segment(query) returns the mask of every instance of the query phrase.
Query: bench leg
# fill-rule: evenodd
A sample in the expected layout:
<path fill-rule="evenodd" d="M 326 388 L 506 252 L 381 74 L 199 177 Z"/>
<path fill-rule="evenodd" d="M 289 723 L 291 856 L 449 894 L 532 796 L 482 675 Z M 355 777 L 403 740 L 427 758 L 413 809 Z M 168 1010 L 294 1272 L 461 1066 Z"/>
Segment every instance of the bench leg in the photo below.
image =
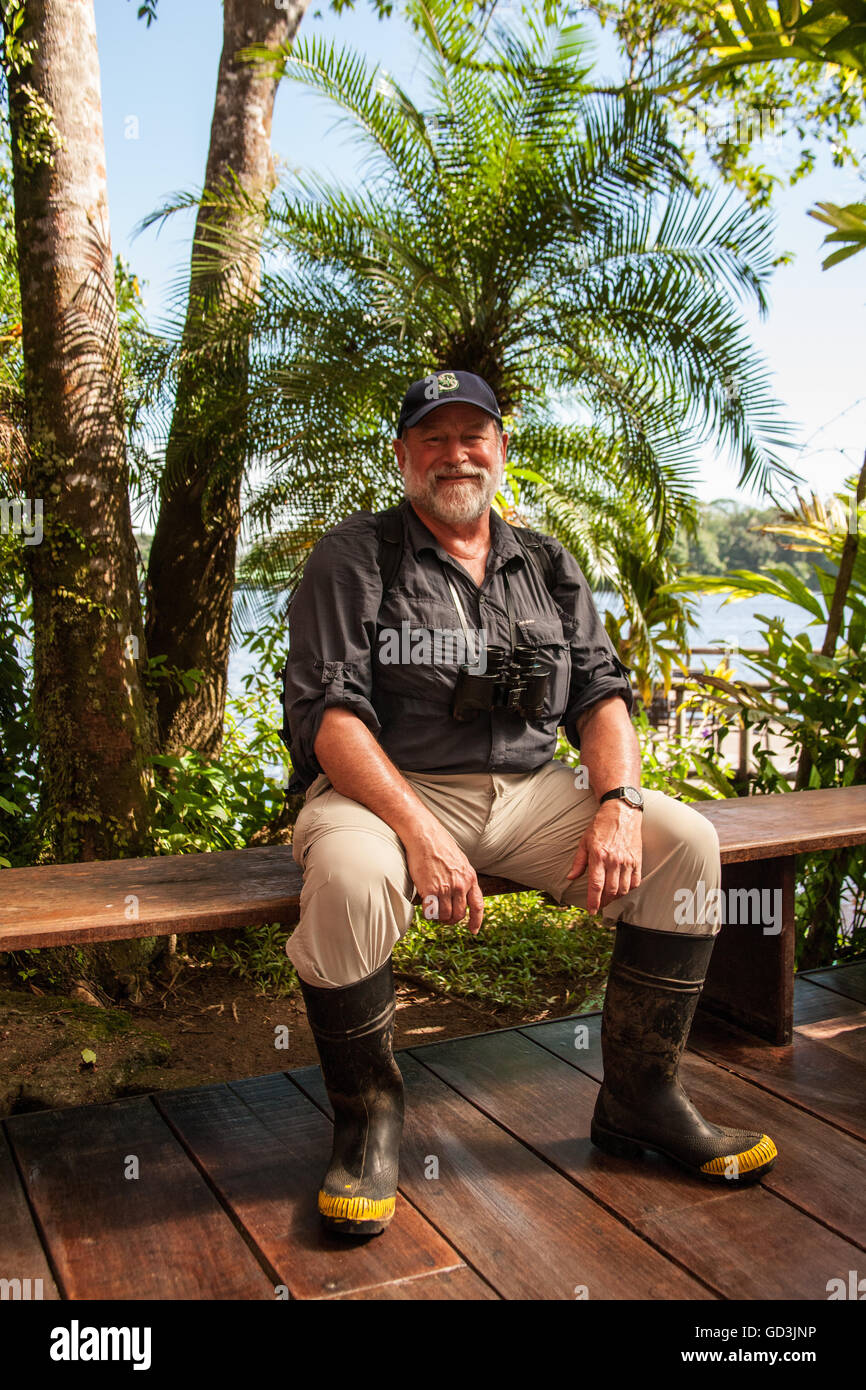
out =
<path fill-rule="evenodd" d="M 717 939 L 699 1007 L 777 1045 L 790 1046 L 793 1036 L 793 991 L 795 948 L 794 900 L 794 856 L 723 865 L 722 884 L 726 918 Z M 779 932 L 764 933 L 765 926 L 772 926 L 771 913 L 778 908 Z M 742 918 L 746 902 L 751 906 L 745 921 L 731 919 Z M 754 910 L 756 903 L 760 904 L 759 915 Z"/>

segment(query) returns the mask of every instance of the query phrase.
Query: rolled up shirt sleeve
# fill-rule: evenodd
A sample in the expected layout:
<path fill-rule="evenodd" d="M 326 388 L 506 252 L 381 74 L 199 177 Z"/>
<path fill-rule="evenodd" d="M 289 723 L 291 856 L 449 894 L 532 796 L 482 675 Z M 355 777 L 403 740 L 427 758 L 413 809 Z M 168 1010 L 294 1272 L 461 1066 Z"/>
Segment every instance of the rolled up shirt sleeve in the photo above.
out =
<path fill-rule="evenodd" d="M 289 649 L 285 670 L 284 703 L 293 773 L 288 792 L 303 791 L 322 770 L 313 751 L 325 710 L 336 705 L 350 710 L 378 737 L 381 727 L 372 703 L 372 656 L 378 613 L 382 597 L 382 584 L 377 559 L 378 541 L 372 527 L 351 521 L 321 539 L 310 554 L 289 608 Z"/>
<path fill-rule="evenodd" d="M 579 750 L 580 742 L 576 726 L 578 716 L 601 699 L 616 695 L 623 699 L 630 715 L 633 708 L 633 698 L 628 667 L 618 658 L 594 602 L 588 583 L 573 556 L 557 542 L 553 542 L 552 552 L 556 577 L 553 596 L 563 615 L 563 624 L 569 638 L 572 665 L 568 703 L 561 721 L 568 741 Z"/>

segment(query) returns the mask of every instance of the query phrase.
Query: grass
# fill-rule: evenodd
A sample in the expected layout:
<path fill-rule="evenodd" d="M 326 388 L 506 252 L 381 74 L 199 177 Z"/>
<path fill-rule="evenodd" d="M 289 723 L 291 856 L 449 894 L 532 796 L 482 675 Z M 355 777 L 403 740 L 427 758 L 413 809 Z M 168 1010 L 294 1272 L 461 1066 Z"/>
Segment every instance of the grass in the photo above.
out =
<path fill-rule="evenodd" d="M 584 911 L 576 908 L 558 909 L 546 904 L 536 891 L 486 899 L 484 921 L 477 937 L 464 924 L 448 925 L 426 920 L 417 909 L 413 923 L 393 951 L 394 969 L 408 972 L 421 983 L 458 998 L 472 999 L 488 1006 L 537 1013 L 552 1005 L 592 1008 L 600 1004 L 613 945 L 613 933 Z M 563 975 L 567 981 L 563 995 Z"/>
<path fill-rule="evenodd" d="M 491 1009 L 515 1009 L 534 1016 L 555 1005 L 560 1009 L 600 1007 L 613 946 L 613 932 L 581 909 L 551 907 L 535 891 L 486 898 L 484 922 L 477 937 L 464 924 L 448 925 L 425 919 L 419 907 L 409 928 L 393 950 L 394 970 L 431 989 L 458 999 L 472 1000 Z M 205 958 L 227 965 L 232 972 L 255 983 L 265 993 L 282 996 L 295 993 L 299 978 L 285 953 L 286 928 L 274 924 L 238 932 L 232 940 L 214 939 L 205 950 Z"/>

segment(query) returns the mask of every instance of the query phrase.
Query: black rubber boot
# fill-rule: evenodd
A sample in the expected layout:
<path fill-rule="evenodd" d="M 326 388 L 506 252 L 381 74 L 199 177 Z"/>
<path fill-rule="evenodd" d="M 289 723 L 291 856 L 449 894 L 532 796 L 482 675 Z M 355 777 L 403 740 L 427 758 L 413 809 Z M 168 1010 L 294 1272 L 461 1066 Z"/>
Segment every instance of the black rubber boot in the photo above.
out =
<path fill-rule="evenodd" d="M 344 988 L 318 988 L 301 981 L 301 988 L 319 1055 L 326 1088 L 335 1115 L 332 1157 L 318 1194 L 318 1208 L 326 1228 L 342 1235 L 361 1236 L 381 1234 L 394 1214 L 404 1112 L 403 1079 L 392 1052 L 395 999 L 391 958 L 372 975 Z"/>
<path fill-rule="evenodd" d="M 667 1156 L 702 1178 L 714 1182 L 751 1183 L 774 1166 L 777 1154 L 774 1142 L 762 1133 L 722 1127 L 704 1120 L 686 1095 L 678 1079 L 678 1071 L 716 938 L 651 930 L 620 921 L 618 926 L 602 1016 L 602 1046 L 604 1077 L 591 1124 L 591 1141 L 606 1152 L 622 1157 L 638 1156 L 647 1148 Z"/>

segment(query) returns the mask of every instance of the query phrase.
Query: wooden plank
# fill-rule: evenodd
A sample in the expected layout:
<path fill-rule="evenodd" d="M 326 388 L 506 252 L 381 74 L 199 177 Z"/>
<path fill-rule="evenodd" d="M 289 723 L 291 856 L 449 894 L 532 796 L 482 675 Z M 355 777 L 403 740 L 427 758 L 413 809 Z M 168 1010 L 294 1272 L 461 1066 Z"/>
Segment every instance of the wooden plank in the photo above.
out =
<path fill-rule="evenodd" d="M 456 1044 L 447 1042 L 416 1049 L 437 1075 L 555 1165 L 665 1253 L 687 1267 L 725 1298 L 813 1298 L 825 1296 L 825 1281 L 859 1254 L 857 1247 L 759 1185 L 743 1189 L 705 1184 L 660 1158 L 616 1160 L 592 1147 L 588 1130 L 598 1087 L 582 1073 L 524 1037 L 508 1033 Z M 751 1105 L 724 1106 L 711 1083 L 718 1120 L 760 1125 L 763 1098 L 755 1087 Z M 697 1076 L 687 1078 L 697 1104 L 707 1099 Z M 762 1241 L 780 1257 L 767 1268 Z M 812 1152 L 808 1163 L 810 1176 L 816 1161 Z M 752 1245 L 751 1230 L 759 1234 Z"/>
<path fill-rule="evenodd" d="M 393 1300 L 412 1301 L 472 1301 L 497 1300 L 499 1296 L 487 1283 L 466 1266 L 456 1269 L 377 1286 L 354 1293 L 333 1296 L 339 1300 L 389 1301 Z"/>
<path fill-rule="evenodd" d="M 22 1297 L 45 1300 L 58 1300 L 60 1295 L 31 1213 L 3 1128 L 0 1124 L 0 1279 L 10 1283 L 1 1287 L 8 1291 L 0 1294 L 0 1299 L 16 1297 L 13 1281 L 18 1281 L 18 1294 Z"/>
<path fill-rule="evenodd" d="M 794 1047 L 772 1047 L 766 1042 L 757 1042 L 747 1033 L 698 1010 L 689 1037 L 683 1065 L 688 1065 L 689 1052 L 694 1052 L 781 1097 L 860 1138 L 866 1138 L 866 1107 L 863 1069 L 859 1061 L 798 1033 Z M 602 1083 L 601 1013 L 544 1023 L 535 1023 L 519 1031 L 539 1042 Z M 574 1029 L 587 1028 L 587 1048 L 574 1049 Z"/>
<path fill-rule="evenodd" d="M 822 970 L 805 972 L 801 975 L 803 979 L 866 1005 L 866 961 L 859 961 Z"/>
<path fill-rule="evenodd" d="M 128 1300 L 157 1299 L 274 1299 L 273 1283 L 148 1098 L 132 1098 L 108 1104 L 12 1116 L 5 1124 L 66 1298 Z M 138 1178 L 127 1177 L 132 1156 L 138 1161 Z"/>
<path fill-rule="evenodd" d="M 866 1211 L 861 1196 L 866 1184 L 866 1145 L 774 1095 L 687 1051 L 682 1061 L 680 1074 L 684 1088 L 698 1109 L 709 1121 L 756 1129 L 771 1134 L 780 1153 L 776 1166 L 760 1180 L 762 1185 L 853 1242 L 866 1243 Z M 675 1179 L 688 1191 L 657 1196 L 654 1188 L 634 1188 L 633 1178 L 650 1160 L 604 1160 L 632 1185 L 623 1199 L 614 1192 L 604 1196 L 617 1209 L 620 1202 L 636 1201 L 635 1192 L 644 1194 L 644 1206 L 625 1205 L 622 1214 L 639 1224 L 643 1210 L 674 1209 L 717 1190 L 683 1174 Z M 557 1021 L 520 1030 L 521 1034 L 576 1067 L 601 1078 L 600 1038 L 594 1034 L 588 1050 L 575 1051 L 569 1023 Z M 589 1134 L 590 1106 L 585 1117 L 585 1137 Z M 657 1181 L 652 1170 L 647 1175 L 651 1184 Z M 586 1095 L 594 1106 L 595 1090 Z M 733 1199 L 743 1195 L 733 1191 Z"/>
<path fill-rule="evenodd" d="M 863 1034 L 860 1028 L 813 1039 L 801 1024 L 797 1027 L 794 1047 L 774 1047 L 757 1042 L 744 1032 L 697 1011 L 683 1061 L 684 1075 L 688 1077 L 691 1053 L 715 1062 L 787 1101 L 799 1105 L 816 1116 L 851 1133 L 858 1139 L 866 1138 L 866 1077 L 861 1056 Z M 600 1036 L 601 1013 L 524 1027 L 518 1031 L 543 1045 L 600 1083 L 603 1078 Z M 574 1046 L 577 1029 L 582 1045 L 579 1049 Z M 843 1027 L 850 1016 L 842 1014 Z"/>
<path fill-rule="evenodd" d="M 829 1279 L 847 1276 L 849 1270 L 862 1266 L 862 1251 L 758 1186 L 741 1195 L 748 1203 L 724 1202 L 715 1204 L 706 1221 L 692 1221 L 692 1213 L 681 1210 L 659 1212 L 646 1218 L 643 1228 L 648 1237 L 658 1239 L 681 1252 L 695 1273 L 707 1278 L 722 1278 L 733 1299 L 827 1300 Z M 727 1264 L 724 1272 L 720 1271 L 720 1248 L 724 1250 Z"/>
<path fill-rule="evenodd" d="M 718 830 L 723 864 L 756 859 L 767 859 L 806 852 L 866 843 L 866 785 L 744 797 L 695 803 L 693 808 L 712 821 Z"/>
<path fill-rule="evenodd" d="M 779 1046 L 791 1043 L 793 1024 L 793 990 L 795 939 L 794 879 L 795 859 L 791 856 L 722 866 L 723 899 L 730 917 L 722 926 L 714 946 L 698 1011 L 709 1012 Z"/>
<path fill-rule="evenodd" d="M 406 1084 L 406 1122 L 401 1153 L 400 1188 L 497 1293 L 508 1299 L 575 1299 L 577 1289 L 587 1289 L 590 1299 L 704 1299 L 712 1297 L 699 1283 L 626 1228 L 578 1188 L 483 1115 L 404 1050 L 397 1057 Z M 292 1078 L 323 1108 L 329 1108 L 318 1067 L 291 1072 Z"/>
<path fill-rule="evenodd" d="M 866 1086 L 863 1066 L 857 1061 L 806 1037 L 798 1036 L 793 1047 L 775 1047 L 756 1041 L 734 1027 L 698 1013 L 689 1038 L 690 1049 L 752 1081 L 861 1139 L 866 1139 Z"/>
<path fill-rule="evenodd" d="M 857 1001 L 824 988 L 811 982 L 810 978 L 799 973 L 794 980 L 794 1019 L 795 1025 L 823 1020 L 847 1017 L 860 1018 L 864 1012 L 864 1006 Z"/>
<path fill-rule="evenodd" d="M 0 874 L 0 951 L 94 941 L 217 930 L 276 922 L 290 925 L 298 920 L 302 873 L 293 858 L 291 845 L 274 845 L 230 851 L 147 857 L 12 869 Z M 848 787 L 697 803 L 694 808 L 714 822 L 719 833 L 722 865 L 866 842 L 866 787 Z M 520 891 L 522 886 L 504 878 L 482 877 L 482 890 L 489 895 Z"/>
<path fill-rule="evenodd" d="M 795 1037 L 801 1037 L 830 1048 L 860 1064 L 866 1078 L 866 1007 L 854 999 L 812 983 L 809 978 L 799 977 L 795 985 Z"/>
<path fill-rule="evenodd" d="M 331 1150 L 332 1124 L 283 1072 L 222 1085 L 159 1094 L 154 1101 L 207 1174 L 208 1178 L 272 1269 L 275 1284 L 285 1285 L 293 1298 L 308 1299 L 351 1294 L 388 1282 L 436 1273 L 464 1265 L 460 1257 L 405 1199 L 398 1197 L 397 1212 L 383 1237 L 365 1241 L 346 1241 L 322 1231 L 316 1204 L 319 1177 L 325 1172 Z"/>
<path fill-rule="evenodd" d="M 291 844 L 231 851 L 122 859 L 5 870 L 0 877 L 0 951 L 87 941 L 122 939 L 298 921 L 302 873 L 293 860 Z"/>

